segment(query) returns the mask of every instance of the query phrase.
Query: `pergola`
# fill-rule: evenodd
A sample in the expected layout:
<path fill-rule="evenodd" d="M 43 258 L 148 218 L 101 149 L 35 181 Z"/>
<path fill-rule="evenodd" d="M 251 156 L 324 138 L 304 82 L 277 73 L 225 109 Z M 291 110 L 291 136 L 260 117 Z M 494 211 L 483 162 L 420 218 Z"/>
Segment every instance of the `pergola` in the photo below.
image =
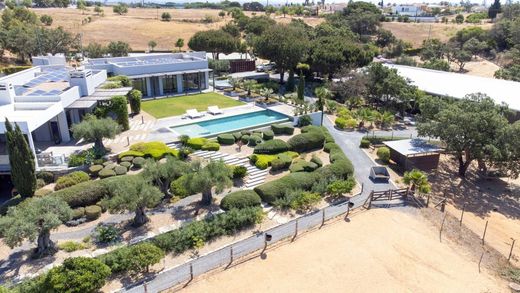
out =
<path fill-rule="evenodd" d="M 390 156 L 391 160 L 397 163 L 403 170 L 419 169 L 425 171 L 436 169 L 438 166 L 441 148 L 422 139 L 407 139 L 403 140 L 387 141 L 383 142 L 390 150 Z"/>

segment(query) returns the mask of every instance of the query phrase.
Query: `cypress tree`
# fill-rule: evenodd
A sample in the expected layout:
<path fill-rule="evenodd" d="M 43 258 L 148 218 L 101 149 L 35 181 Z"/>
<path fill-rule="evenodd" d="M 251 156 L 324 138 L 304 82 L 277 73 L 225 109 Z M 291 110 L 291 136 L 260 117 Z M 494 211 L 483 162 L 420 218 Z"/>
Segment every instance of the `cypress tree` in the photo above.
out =
<path fill-rule="evenodd" d="M 36 185 L 35 166 L 34 155 L 29 146 L 27 141 L 18 124 L 15 123 L 15 127 L 14 129 L 6 117 L 5 125 L 6 127 L 7 146 L 11 170 L 12 182 L 19 193 L 24 197 L 28 197 L 33 196 L 36 189 Z"/>
<path fill-rule="evenodd" d="M 116 121 L 122 126 L 122 130 L 125 131 L 130 129 L 129 124 L 128 113 L 127 100 L 126 96 L 115 96 L 111 98 L 111 110 L 116 116 Z"/>

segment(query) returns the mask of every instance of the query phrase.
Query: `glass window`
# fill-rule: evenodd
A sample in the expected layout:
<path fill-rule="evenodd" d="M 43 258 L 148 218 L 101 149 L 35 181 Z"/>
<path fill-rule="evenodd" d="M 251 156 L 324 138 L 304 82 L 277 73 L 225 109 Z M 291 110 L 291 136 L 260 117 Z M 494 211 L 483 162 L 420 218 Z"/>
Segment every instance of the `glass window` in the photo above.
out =
<path fill-rule="evenodd" d="M 184 74 L 183 78 L 184 80 L 184 90 L 186 91 L 199 90 L 199 73 L 191 73 L 187 74 Z"/>
<path fill-rule="evenodd" d="M 148 92 L 147 91 L 146 82 L 145 78 L 140 78 L 136 79 L 133 79 L 132 81 L 134 90 L 135 89 L 141 91 L 141 93 L 144 95 L 142 96 L 147 96 Z"/>
<path fill-rule="evenodd" d="M 177 84 L 177 76 L 173 75 L 168 75 L 170 76 L 164 76 L 163 79 L 163 93 L 166 94 L 170 94 L 177 93 L 178 89 Z"/>

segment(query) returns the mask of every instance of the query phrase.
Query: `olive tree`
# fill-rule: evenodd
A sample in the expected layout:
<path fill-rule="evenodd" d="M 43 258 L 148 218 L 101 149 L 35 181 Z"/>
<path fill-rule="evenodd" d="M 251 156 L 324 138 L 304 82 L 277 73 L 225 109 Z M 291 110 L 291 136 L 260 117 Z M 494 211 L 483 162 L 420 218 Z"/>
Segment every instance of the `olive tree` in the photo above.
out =
<path fill-rule="evenodd" d="M 226 187 L 232 186 L 232 179 L 231 181 L 232 172 L 223 161 L 210 161 L 207 165 L 203 165 L 200 161 L 194 161 L 192 165 L 193 172 L 188 174 L 186 182 L 188 188 L 197 192 L 202 192 L 202 203 L 206 205 L 210 205 L 212 201 L 212 190 L 215 186 L 215 191 L 218 193 L 222 192 Z"/>
<path fill-rule="evenodd" d="M 114 138 L 117 134 L 121 132 L 121 126 L 111 118 L 104 118 L 100 119 L 94 116 L 87 116 L 82 122 L 73 125 L 72 128 L 73 135 L 75 139 L 83 139 L 88 142 L 94 142 L 94 147 L 103 153 L 107 151 L 106 150 L 102 140 L 105 138 Z"/>
<path fill-rule="evenodd" d="M 4 238 L 4 242 L 11 248 L 21 245 L 24 240 L 37 241 L 37 247 L 34 252 L 37 257 L 53 253 L 57 250 L 54 243 L 50 238 L 50 232 L 66 221 L 70 220 L 72 213 L 71 208 L 62 200 L 56 197 L 48 196 L 46 197 L 28 199 L 16 206 L 9 208 L 6 215 L 0 218 L 0 233 Z"/>

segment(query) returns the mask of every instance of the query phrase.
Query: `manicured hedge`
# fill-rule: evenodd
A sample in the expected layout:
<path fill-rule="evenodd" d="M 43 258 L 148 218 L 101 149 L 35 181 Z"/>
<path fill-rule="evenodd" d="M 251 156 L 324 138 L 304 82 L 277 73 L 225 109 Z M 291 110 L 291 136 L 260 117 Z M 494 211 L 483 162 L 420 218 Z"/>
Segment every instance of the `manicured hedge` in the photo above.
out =
<path fill-rule="evenodd" d="M 121 161 L 126 160 L 131 160 L 136 157 L 143 157 L 144 155 L 144 153 L 138 151 L 134 151 L 130 150 L 128 151 L 126 151 L 119 154 L 118 157 Z"/>
<path fill-rule="evenodd" d="M 236 141 L 240 139 L 242 139 L 240 138 L 244 135 L 240 132 L 235 132 L 231 134 L 234 136 L 235 140 Z"/>
<path fill-rule="evenodd" d="M 89 167 L 89 173 L 94 176 L 97 176 L 100 171 L 104 168 L 102 165 L 93 165 Z"/>
<path fill-rule="evenodd" d="M 119 176 L 119 175 L 123 175 L 127 173 L 127 167 L 121 166 L 116 166 L 114 169 L 115 174 Z"/>
<path fill-rule="evenodd" d="M 117 175 L 115 171 L 112 169 L 109 168 L 105 168 L 100 171 L 99 171 L 98 175 L 101 179 L 110 177 L 115 176 Z"/>
<path fill-rule="evenodd" d="M 99 201 L 102 198 L 109 194 L 107 187 L 103 184 L 103 180 L 97 180 L 95 181 L 91 181 L 80 183 L 71 187 L 52 193 L 50 196 L 55 196 L 60 198 L 67 202 L 71 208 L 83 207 L 88 205 L 92 205 Z"/>
<path fill-rule="evenodd" d="M 245 136 L 244 134 L 241 138 L 241 140 L 243 144 L 247 144 L 249 141 L 250 135 L 245 134 Z"/>
<path fill-rule="evenodd" d="M 207 140 L 206 138 L 202 138 L 198 137 L 200 138 L 190 138 L 187 142 L 187 146 L 195 150 L 199 150 L 203 147 L 202 146 L 206 144 Z"/>
<path fill-rule="evenodd" d="M 234 135 L 229 133 L 224 133 L 226 134 L 221 134 L 217 136 L 217 139 L 220 144 L 227 145 L 231 145 L 235 143 L 235 137 Z"/>
<path fill-rule="evenodd" d="M 259 154 L 276 154 L 288 151 L 289 147 L 289 146 L 285 141 L 278 139 L 272 139 L 274 140 L 269 140 L 262 143 L 254 147 L 254 153 Z"/>
<path fill-rule="evenodd" d="M 254 134 L 249 137 L 248 144 L 250 146 L 256 146 L 258 144 L 262 143 L 262 139 L 258 134 Z"/>
<path fill-rule="evenodd" d="M 60 190 L 89 180 L 90 176 L 86 173 L 82 171 L 76 171 L 69 174 L 59 177 L 57 181 L 56 180 L 55 191 Z"/>
<path fill-rule="evenodd" d="M 102 208 L 100 206 L 94 205 L 89 206 L 85 207 L 85 215 L 88 221 L 90 221 L 95 220 L 99 218 L 102 212 Z"/>
<path fill-rule="evenodd" d="M 300 159 L 293 161 L 289 169 L 292 172 L 311 172 L 315 170 L 319 167 L 316 163 L 310 162 Z"/>
<path fill-rule="evenodd" d="M 290 125 L 286 125 L 274 124 L 272 125 L 271 126 L 272 131 L 273 129 L 274 134 L 279 135 L 285 134 L 288 135 L 292 135 L 294 132 L 294 127 Z"/>
<path fill-rule="evenodd" d="M 163 158 L 167 155 L 171 155 L 177 157 L 179 156 L 179 150 L 169 148 L 164 142 L 140 142 L 130 146 L 130 151 L 134 151 L 132 153 L 128 152 L 122 153 L 126 155 L 131 155 L 137 157 L 154 158 L 155 160 L 159 160 Z M 119 156 L 120 158 L 125 157 L 120 154 Z M 141 156 L 138 154 L 142 154 Z"/>
<path fill-rule="evenodd" d="M 37 179 L 41 179 L 47 184 L 53 183 L 54 181 L 54 174 L 50 172 L 46 171 L 41 171 L 35 174 Z"/>
<path fill-rule="evenodd" d="M 271 161 L 271 168 L 274 172 L 275 171 L 286 169 L 290 166 L 293 160 L 293 158 L 285 154 L 280 154 L 277 158 Z"/>
<path fill-rule="evenodd" d="M 270 140 L 274 138 L 274 132 L 271 130 L 264 130 L 263 133 L 263 139 L 267 141 L 268 140 Z"/>
<path fill-rule="evenodd" d="M 367 139 L 363 138 L 360 143 L 360 148 L 369 148 L 370 146 L 370 141 Z"/>
<path fill-rule="evenodd" d="M 261 197 L 262 201 L 269 203 L 273 203 L 276 199 L 284 197 L 288 191 L 296 189 L 309 190 L 319 178 L 319 174 L 316 172 L 298 172 L 296 173 L 292 173 L 276 180 L 271 181 L 263 184 L 254 188 L 254 191 Z"/>
<path fill-rule="evenodd" d="M 261 198 L 257 193 L 252 190 L 242 190 L 240 191 L 234 192 L 227 195 L 221 200 L 220 205 L 221 208 L 226 211 L 234 208 L 241 209 L 249 207 L 259 207 L 261 204 Z"/>
<path fill-rule="evenodd" d="M 208 142 L 202 146 L 201 149 L 201 150 L 210 151 L 218 151 L 220 148 L 220 144 L 216 142 Z"/>
<path fill-rule="evenodd" d="M 255 165 L 256 167 L 260 169 L 264 169 L 268 168 L 272 161 L 281 157 L 282 156 L 286 156 L 292 159 L 298 156 L 298 153 L 289 151 L 287 152 L 281 153 L 277 155 L 261 154 L 254 154 L 250 157 L 251 161 L 251 163 Z"/>
<path fill-rule="evenodd" d="M 137 157 L 132 160 L 132 162 L 133 166 L 138 169 L 142 168 L 144 165 L 146 161 L 144 158 L 140 157 Z"/>
<path fill-rule="evenodd" d="M 291 150 L 295 151 L 299 153 L 322 148 L 325 140 L 325 136 L 321 130 L 315 130 L 299 134 L 292 137 L 287 142 Z"/>

